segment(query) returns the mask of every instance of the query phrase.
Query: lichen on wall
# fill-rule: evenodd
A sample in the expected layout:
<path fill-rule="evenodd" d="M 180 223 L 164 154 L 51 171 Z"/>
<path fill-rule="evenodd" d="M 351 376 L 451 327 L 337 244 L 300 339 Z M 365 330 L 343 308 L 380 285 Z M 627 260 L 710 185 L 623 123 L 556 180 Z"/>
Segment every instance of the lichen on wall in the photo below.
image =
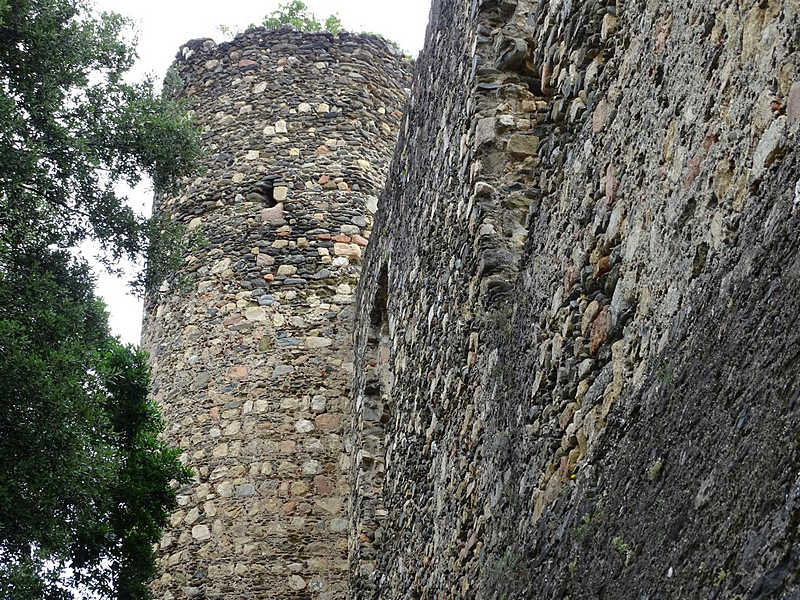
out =
<path fill-rule="evenodd" d="M 169 77 L 175 93 L 187 103 L 204 135 L 205 171 L 173 196 L 157 198 L 155 211 L 186 226 L 190 242 L 181 267 L 147 297 L 142 347 L 150 352 L 155 398 L 167 420 L 166 438 L 183 448 L 182 460 L 196 473 L 194 484 L 178 491 L 179 509 L 173 513 L 159 548 L 160 573 L 152 588 L 156 598 L 260 599 L 269 598 L 345 598 L 347 589 L 349 469 L 349 406 L 354 293 L 377 202 L 391 156 L 407 92 L 409 63 L 381 40 L 369 35 L 306 34 L 286 29 L 271 31 L 255 28 L 220 46 L 209 40 L 194 40 L 181 47 Z"/>
<path fill-rule="evenodd" d="M 800 5 L 794 0 L 678 2 L 595 0 L 435 0 L 389 179 L 381 199 L 358 293 L 354 398 L 355 440 L 367 429 L 373 449 L 382 447 L 379 506 L 384 517 L 369 543 L 374 550 L 373 587 L 353 588 L 353 597 L 477 598 L 786 597 L 797 593 L 799 497 L 800 365 L 800 287 L 798 131 L 800 127 Z M 353 488 L 355 506 L 363 493 Z"/>

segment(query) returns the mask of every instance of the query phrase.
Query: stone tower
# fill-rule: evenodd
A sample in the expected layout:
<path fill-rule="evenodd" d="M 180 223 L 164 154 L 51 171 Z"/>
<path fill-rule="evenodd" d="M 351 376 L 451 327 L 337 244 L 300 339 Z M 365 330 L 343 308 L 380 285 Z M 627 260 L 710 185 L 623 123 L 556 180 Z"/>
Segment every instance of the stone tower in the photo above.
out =
<path fill-rule="evenodd" d="M 345 598 L 347 583 L 349 469 L 354 451 L 348 437 L 354 293 L 377 202 L 397 136 L 410 70 L 405 60 L 375 36 L 251 30 L 220 46 L 209 39 L 194 40 L 181 47 L 173 66 L 178 96 L 187 100 L 204 135 L 206 170 L 175 195 L 156 199 L 155 211 L 187 226 L 192 242 L 181 267 L 147 298 L 142 346 L 151 353 L 154 394 L 166 417 L 168 438 L 183 449 L 183 458 L 196 474 L 193 484 L 179 491 L 179 506 L 160 545 L 160 576 L 152 587 L 157 598 L 261 599 L 268 598 Z"/>

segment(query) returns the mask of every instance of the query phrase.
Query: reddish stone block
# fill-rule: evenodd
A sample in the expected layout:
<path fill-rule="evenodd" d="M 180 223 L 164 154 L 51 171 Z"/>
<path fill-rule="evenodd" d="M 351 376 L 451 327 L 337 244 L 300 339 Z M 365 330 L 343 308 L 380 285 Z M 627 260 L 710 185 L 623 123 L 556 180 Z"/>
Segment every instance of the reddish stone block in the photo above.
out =
<path fill-rule="evenodd" d="M 243 365 L 237 365 L 231 366 L 228 370 L 228 377 L 232 379 L 239 379 L 247 377 L 248 373 L 248 368 Z"/>
<path fill-rule="evenodd" d="M 598 261 L 595 266 L 595 270 L 594 277 L 598 278 L 610 270 L 610 256 L 602 256 Z"/>
<path fill-rule="evenodd" d="M 314 477 L 314 485 L 318 494 L 325 495 L 329 495 L 333 493 L 335 489 L 335 482 L 330 478 L 326 476 L 322 475 L 318 475 Z"/>
<path fill-rule="evenodd" d="M 609 331 L 608 331 L 610 322 L 609 307 L 605 306 L 595 318 L 591 325 L 590 342 L 590 353 L 594 355 L 602 344 L 607 341 Z"/>
<path fill-rule="evenodd" d="M 318 415 L 315 419 L 315 424 L 318 429 L 327 432 L 332 432 L 338 430 L 341 423 L 341 419 L 340 415 L 328 413 Z"/>
<path fill-rule="evenodd" d="M 616 169 L 613 164 L 609 164 L 606 173 L 605 193 L 608 203 L 610 204 L 614 202 L 619 185 L 619 181 L 616 176 Z"/>

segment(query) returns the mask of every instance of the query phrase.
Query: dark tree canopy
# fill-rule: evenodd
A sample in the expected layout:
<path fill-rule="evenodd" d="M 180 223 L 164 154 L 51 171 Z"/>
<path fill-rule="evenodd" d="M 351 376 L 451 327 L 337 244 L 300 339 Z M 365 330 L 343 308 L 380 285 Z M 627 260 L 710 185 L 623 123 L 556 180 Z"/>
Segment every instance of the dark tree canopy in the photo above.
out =
<path fill-rule="evenodd" d="M 107 253 L 109 264 L 121 256 L 138 257 L 153 248 L 174 247 L 155 234 L 165 227 L 136 216 L 115 189 L 118 182 L 135 183 L 146 174 L 159 190 L 169 190 L 181 176 L 193 174 L 200 151 L 199 135 L 180 106 L 156 94 L 151 82 L 127 83 L 124 78 L 136 55 L 126 37 L 130 24 L 117 14 L 94 16 L 89 5 L 81 0 L 0 0 L 0 383 L 0 598 L 14 600 L 72 598 L 72 589 L 94 592 L 105 598 L 147 599 L 146 583 L 156 571 L 153 550 L 175 500 L 174 483 L 188 482 L 189 472 L 178 462 L 178 452 L 157 439 L 164 426 L 155 405 L 147 400 L 148 376 L 145 357 L 139 350 L 121 345 L 109 332 L 105 307 L 94 295 L 94 281 L 86 262 L 74 256 L 74 246 L 86 240 L 96 240 Z"/>
<path fill-rule="evenodd" d="M 134 47 L 125 39 L 131 24 L 116 13 L 93 17 L 88 4 L 80 0 L 0 0 L 0 255 L 7 257 L 24 253 L 31 247 L 44 244 L 70 248 L 88 237 L 98 240 L 112 261 L 125 255 L 135 258 L 145 253 L 150 239 L 148 225 L 130 209 L 115 188 L 119 181 L 134 185 L 145 175 L 150 176 L 157 189 L 169 189 L 179 177 L 192 171 L 200 152 L 199 135 L 179 105 L 156 94 L 152 81 L 129 83 L 123 78 L 136 58 Z"/>
<path fill-rule="evenodd" d="M 0 413 L 0 584 L 0 597 L 14 599 L 65 597 L 56 580 L 41 577 L 47 562 L 76 569 L 72 584 L 82 584 L 110 598 L 146 598 L 145 582 L 155 573 L 152 545 L 157 542 L 175 498 L 170 480 L 186 481 L 188 474 L 177 460 L 177 450 L 167 448 L 157 437 L 163 426 L 155 405 L 147 400 L 148 374 L 145 355 L 130 347 L 121 346 L 109 333 L 104 305 L 93 296 L 92 279 L 85 265 L 77 264 L 67 252 L 43 252 L 39 259 L 24 258 L 5 269 L 0 277 L 0 372 L 3 382 L 3 409 Z"/>

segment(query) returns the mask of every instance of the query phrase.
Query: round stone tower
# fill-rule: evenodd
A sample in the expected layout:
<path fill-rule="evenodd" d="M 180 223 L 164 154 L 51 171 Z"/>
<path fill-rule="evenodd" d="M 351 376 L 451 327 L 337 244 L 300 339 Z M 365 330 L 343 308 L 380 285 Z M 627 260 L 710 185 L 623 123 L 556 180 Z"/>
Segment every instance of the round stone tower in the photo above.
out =
<path fill-rule="evenodd" d="M 160 575 L 152 587 L 156 598 L 260 599 L 344 598 L 347 594 L 349 429 L 348 408 L 352 367 L 352 302 L 377 200 L 392 155 L 409 81 L 409 64 L 376 36 L 252 29 L 226 44 L 197 39 L 182 46 L 167 81 L 192 109 L 204 136 L 206 170 L 174 196 L 156 198 L 155 211 L 186 225 L 189 245 L 181 267 L 146 299 L 142 346 L 151 354 L 153 393 L 167 420 L 166 437 L 183 449 L 183 458 L 196 474 L 193 484 L 179 491 L 179 506 L 160 545 Z"/>

